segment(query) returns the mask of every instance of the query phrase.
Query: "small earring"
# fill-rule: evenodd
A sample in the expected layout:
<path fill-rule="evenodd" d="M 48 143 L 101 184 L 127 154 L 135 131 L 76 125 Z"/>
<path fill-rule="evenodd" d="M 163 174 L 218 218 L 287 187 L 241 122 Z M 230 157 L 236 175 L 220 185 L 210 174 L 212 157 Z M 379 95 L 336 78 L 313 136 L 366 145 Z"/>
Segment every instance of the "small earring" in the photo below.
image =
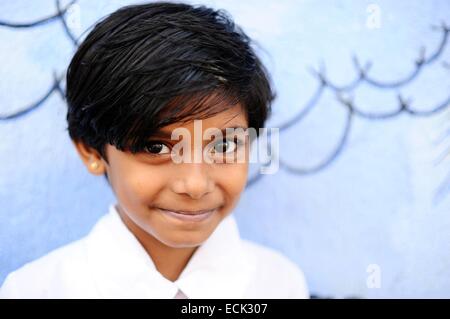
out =
<path fill-rule="evenodd" d="M 90 168 L 94 170 L 98 169 L 99 167 L 99 163 L 95 161 L 95 162 L 90 163 Z"/>

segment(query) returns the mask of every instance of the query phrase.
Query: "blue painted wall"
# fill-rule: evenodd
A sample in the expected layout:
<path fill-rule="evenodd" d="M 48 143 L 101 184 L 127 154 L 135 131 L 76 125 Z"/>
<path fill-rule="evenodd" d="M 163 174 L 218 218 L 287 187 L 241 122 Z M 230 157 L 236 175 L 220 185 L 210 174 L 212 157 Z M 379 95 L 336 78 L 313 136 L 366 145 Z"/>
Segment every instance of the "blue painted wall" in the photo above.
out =
<path fill-rule="evenodd" d="M 450 192 L 449 188 L 450 156 L 438 160 L 450 145 L 450 137 L 441 141 L 440 137 L 450 130 L 450 112 L 444 106 L 441 111 L 425 116 L 414 116 L 405 112 L 384 120 L 370 118 L 353 114 L 347 140 L 338 157 L 321 171 L 311 174 L 296 175 L 282 167 L 277 174 L 265 176 L 246 190 L 236 211 L 243 236 L 281 250 L 303 268 L 312 293 L 324 297 L 450 297 Z M 416 68 L 414 62 L 423 46 L 425 60 L 433 57 L 434 52 L 440 53 L 407 84 L 384 88 L 362 81 L 353 89 L 340 95 L 345 99 L 352 98 L 354 107 L 363 112 L 373 114 L 391 113 L 399 107 L 398 94 L 404 96 L 410 108 L 423 112 L 431 110 L 448 100 L 450 93 L 450 42 L 438 52 L 443 36 L 443 29 L 432 30 L 433 25 L 450 24 L 450 1 L 436 1 L 244 1 L 201 1 L 201 3 L 230 11 L 236 20 L 265 50 L 260 52 L 272 75 L 279 96 L 269 126 L 276 126 L 292 118 L 304 108 L 321 82 L 309 69 L 325 65 L 327 79 L 338 85 L 349 83 L 358 76 L 351 58 L 356 54 L 362 63 L 373 62 L 366 76 L 387 84 L 408 77 Z M 66 105 L 56 90 L 38 109 L 15 119 L 0 121 L 0 284 L 9 272 L 55 248 L 85 235 L 114 198 L 104 179 L 88 175 L 75 153 L 66 130 Z M 13 113 L 41 98 L 53 85 L 55 76 L 63 74 L 75 48 L 58 20 L 31 28 L 12 28 L 0 26 L 0 117 Z M 330 85 L 325 85 L 319 98 L 305 118 L 280 134 L 280 156 L 285 166 L 312 167 L 328 158 L 337 146 L 346 127 L 347 109 Z M 80 1 L 66 16 L 71 32 L 77 37 L 98 19 L 131 1 Z M 29 22 L 54 14 L 56 10 L 54 1 L 22 1 L 0 3 L 0 21 Z M 379 279 L 379 285 L 370 286 L 374 275 Z"/>

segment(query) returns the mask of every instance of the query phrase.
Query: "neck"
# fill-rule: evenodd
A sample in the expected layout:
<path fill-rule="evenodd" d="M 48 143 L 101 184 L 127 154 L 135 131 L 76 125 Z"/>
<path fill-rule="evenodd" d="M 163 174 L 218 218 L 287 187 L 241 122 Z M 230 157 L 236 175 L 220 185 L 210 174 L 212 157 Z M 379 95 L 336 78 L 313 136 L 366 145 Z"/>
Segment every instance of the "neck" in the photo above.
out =
<path fill-rule="evenodd" d="M 166 245 L 147 232 L 142 229 L 137 225 L 119 208 L 118 210 L 122 220 L 127 227 L 134 235 L 142 245 L 153 262 L 157 270 L 166 278 L 171 281 L 174 281 L 178 279 L 181 273 L 194 253 L 197 247 L 178 248 L 174 248 Z"/>

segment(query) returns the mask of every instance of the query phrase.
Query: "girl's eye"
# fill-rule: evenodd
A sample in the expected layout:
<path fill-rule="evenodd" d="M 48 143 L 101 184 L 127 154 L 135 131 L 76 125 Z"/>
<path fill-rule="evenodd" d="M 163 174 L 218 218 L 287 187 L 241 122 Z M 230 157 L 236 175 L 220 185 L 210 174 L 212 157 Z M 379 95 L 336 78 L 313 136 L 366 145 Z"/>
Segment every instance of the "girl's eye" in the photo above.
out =
<path fill-rule="evenodd" d="M 145 150 L 146 152 L 151 154 L 158 155 L 166 154 L 170 153 L 170 149 L 164 143 L 160 142 L 150 142 L 145 146 Z"/>
<path fill-rule="evenodd" d="M 214 152 L 217 153 L 231 153 L 235 151 L 239 145 L 240 145 L 238 141 L 236 141 L 224 139 L 225 140 L 220 141 L 214 145 Z"/>

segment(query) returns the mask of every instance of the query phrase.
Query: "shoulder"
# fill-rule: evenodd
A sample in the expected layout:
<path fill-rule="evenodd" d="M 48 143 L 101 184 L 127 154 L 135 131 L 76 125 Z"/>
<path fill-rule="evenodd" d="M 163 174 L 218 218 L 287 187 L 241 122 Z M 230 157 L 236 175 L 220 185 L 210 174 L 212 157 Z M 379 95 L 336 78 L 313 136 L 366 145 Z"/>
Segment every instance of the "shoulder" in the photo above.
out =
<path fill-rule="evenodd" d="M 57 249 L 32 262 L 26 264 L 17 270 L 8 275 L 0 289 L 0 298 L 51 298 L 56 295 L 69 297 L 83 284 L 87 271 L 87 265 L 83 239 L 81 239 Z M 71 291 L 67 291 L 67 287 L 72 287 Z"/>
<path fill-rule="evenodd" d="M 110 213 L 99 219 L 87 235 L 80 239 L 54 250 L 39 258 L 25 265 L 8 275 L 0 289 L 0 298 L 95 298 L 97 295 L 97 290 L 93 279 L 92 268 L 92 247 L 100 242 L 105 243 L 105 232 L 107 233 L 110 227 L 111 221 Z"/>
<path fill-rule="evenodd" d="M 306 281 L 303 272 L 298 265 L 293 262 L 281 253 L 273 249 L 248 240 L 243 239 L 242 243 L 244 251 L 251 261 L 254 268 L 254 277 L 251 283 L 250 288 L 252 295 L 251 297 L 258 298 L 309 298 L 309 294 Z"/>

